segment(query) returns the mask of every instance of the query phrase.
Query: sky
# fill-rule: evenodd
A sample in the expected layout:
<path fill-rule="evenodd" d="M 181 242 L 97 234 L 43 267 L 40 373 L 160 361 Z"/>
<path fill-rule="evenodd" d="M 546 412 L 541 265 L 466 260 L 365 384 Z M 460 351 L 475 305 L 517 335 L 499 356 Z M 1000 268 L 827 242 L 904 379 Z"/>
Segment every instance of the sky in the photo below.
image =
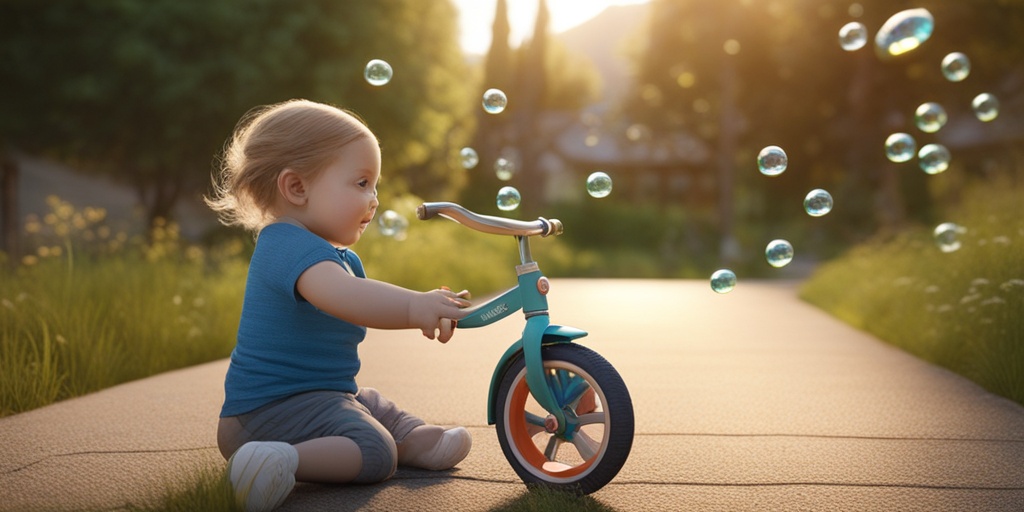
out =
<path fill-rule="evenodd" d="M 484 54 L 490 49 L 492 27 L 497 0 L 452 0 L 459 12 L 460 43 L 465 53 Z M 576 26 L 592 18 L 611 5 L 646 3 L 649 0 L 546 0 L 550 17 L 550 33 L 559 33 Z M 536 16 L 538 0 L 507 0 L 509 21 L 511 30 L 510 43 L 515 47 L 531 34 Z"/>

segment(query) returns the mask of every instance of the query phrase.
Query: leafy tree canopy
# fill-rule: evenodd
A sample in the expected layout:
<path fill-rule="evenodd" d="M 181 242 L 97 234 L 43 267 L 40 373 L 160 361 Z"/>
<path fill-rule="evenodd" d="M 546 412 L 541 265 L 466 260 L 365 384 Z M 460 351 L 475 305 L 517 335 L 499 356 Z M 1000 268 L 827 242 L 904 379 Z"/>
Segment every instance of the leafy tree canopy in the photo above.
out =
<path fill-rule="evenodd" d="M 470 85 L 456 37 L 455 8 L 448 1 L 388 0 L 334 0 L 209 2 L 204 0 L 134 0 L 37 2 L 33 0 L 11 0 L 0 3 L 0 99 L 5 114 L 0 120 L 0 138 L 16 148 L 59 157 L 88 170 L 107 173 L 133 184 L 152 216 L 165 216 L 182 193 L 205 189 L 215 157 L 241 115 L 254 106 L 300 97 L 350 108 L 364 118 L 381 139 L 384 152 L 383 196 L 402 193 L 437 194 L 457 185 L 460 174 L 448 171 L 449 156 L 468 138 Z M 392 64 L 395 77 L 385 86 L 373 87 L 362 78 L 365 64 L 376 57 Z"/>

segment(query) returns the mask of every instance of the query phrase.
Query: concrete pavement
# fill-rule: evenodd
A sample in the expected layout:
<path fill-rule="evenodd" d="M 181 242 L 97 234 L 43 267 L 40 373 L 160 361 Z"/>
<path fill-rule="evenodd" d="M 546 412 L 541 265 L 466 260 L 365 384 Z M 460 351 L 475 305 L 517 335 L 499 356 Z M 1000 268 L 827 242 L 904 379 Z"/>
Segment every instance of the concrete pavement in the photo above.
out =
<path fill-rule="evenodd" d="M 613 510 L 1024 510 L 1024 407 L 993 395 L 957 375 L 921 361 L 843 324 L 797 299 L 794 283 L 742 281 L 730 295 L 714 295 L 704 281 L 554 280 L 550 297 L 552 322 L 579 327 L 592 333 L 579 342 L 598 351 L 616 366 L 631 391 L 636 417 L 636 436 L 631 456 L 615 481 L 588 498 Z M 0 510 L 112 510 L 151 502 L 170 484 L 208 466 L 223 467 L 214 439 L 226 361 L 219 361 L 127 384 L 0 420 Z M 461 331 L 445 346 L 408 331 L 371 331 L 361 350 L 364 364 L 359 384 L 377 388 L 404 407 L 434 423 L 467 425 L 475 438 L 470 456 L 453 471 L 435 472 L 401 469 L 389 483 L 364 487 L 300 484 L 281 510 L 488 510 L 521 501 L 526 491 L 502 455 L 493 428 L 486 425 L 486 391 L 494 363 L 523 327 L 520 314 L 487 328 Z"/>

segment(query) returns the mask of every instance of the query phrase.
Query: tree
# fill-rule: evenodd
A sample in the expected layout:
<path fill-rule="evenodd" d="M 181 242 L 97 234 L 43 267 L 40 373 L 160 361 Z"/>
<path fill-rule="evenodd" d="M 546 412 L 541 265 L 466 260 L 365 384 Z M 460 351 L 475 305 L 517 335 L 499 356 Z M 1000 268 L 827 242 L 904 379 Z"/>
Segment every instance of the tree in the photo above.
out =
<path fill-rule="evenodd" d="M 975 120 L 968 104 L 973 95 L 988 87 L 1011 96 L 1019 94 L 1009 87 L 1024 56 L 1018 41 L 1024 2 L 970 4 L 949 0 L 920 2 L 864 0 L 851 7 L 811 0 L 784 2 L 716 2 L 709 0 L 654 0 L 646 48 L 636 56 L 637 78 L 633 94 L 623 108 L 631 118 L 648 126 L 656 138 L 684 130 L 703 138 L 714 151 L 716 166 L 707 170 L 718 186 L 719 234 L 726 239 L 732 225 L 747 227 L 736 231 L 746 245 L 763 244 L 766 236 L 812 231 L 844 243 L 909 222 L 933 222 L 942 182 L 948 188 L 954 176 L 976 173 L 979 163 L 968 146 L 947 128 L 935 134 L 922 133 L 914 124 L 913 110 L 926 100 L 944 104 L 951 120 L 978 134 L 1000 132 L 996 122 L 985 126 Z M 864 22 L 872 36 L 889 16 L 911 7 L 927 7 L 936 19 L 933 36 L 919 48 L 899 58 L 878 59 L 869 36 L 867 47 L 854 52 L 844 51 L 837 42 L 839 28 L 849 21 Z M 914 163 L 897 164 L 887 160 L 882 147 L 887 135 L 900 131 L 914 134 L 919 146 L 932 142 L 955 144 L 952 170 L 942 177 L 928 177 Z M 808 189 L 827 188 L 837 200 L 835 210 L 809 227 L 800 204 Z M 755 155 L 768 144 L 785 148 L 790 165 L 783 175 L 768 179 L 757 172 Z M 939 61 L 951 51 L 964 51 L 972 57 L 972 75 L 963 83 L 951 83 L 940 74 Z M 1001 150 L 1016 151 L 1008 140 L 999 144 Z M 728 169 L 736 169 L 733 182 Z"/>
<path fill-rule="evenodd" d="M 458 175 L 448 170 L 449 156 L 468 138 L 465 68 L 455 37 L 455 11 L 450 2 L 421 2 L 413 0 L 335 2 L 330 0 L 215 2 L 196 0 L 147 0 L 40 2 L 13 0 L 0 4 L 0 57 L 7 63 L 0 72 L 4 116 L 0 123 L 0 138 L 22 150 L 54 156 L 89 171 L 107 173 L 134 186 L 151 219 L 166 216 L 182 194 L 202 191 L 208 186 L 211 164 L 237 120 L 251 107 L 301 97 L 348 107 L 361 115 L 382 140 L 386 178 L 382 196 L 410 192 L 433 195 L 458 185 Z M 386 59 L 395 69 L 394 79 L 384 87 L 372 87 L 361 78 L 364 66 L 372 58 Z"/>

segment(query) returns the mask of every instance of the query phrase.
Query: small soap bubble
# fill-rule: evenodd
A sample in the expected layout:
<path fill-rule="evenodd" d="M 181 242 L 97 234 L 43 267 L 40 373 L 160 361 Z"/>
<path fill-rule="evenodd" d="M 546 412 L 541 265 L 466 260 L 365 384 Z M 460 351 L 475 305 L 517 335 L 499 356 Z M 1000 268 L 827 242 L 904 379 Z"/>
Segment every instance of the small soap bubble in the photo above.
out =
<path fill-rule="evenodd" d="M 761 173 L 767 176 L 776 176 L 782 173 L 786 170 L 788 163 L 788 158 L 783 149 L 777 146 L 767 146 L 760 151 L 757 159 L 758 167 Z"/>
<path fill-rule="evenodd" d="M 766 247 L 765 254 L 767 262 L 772 266 L 776 268 L 780 268 L 785 266 L 791 262 L 794 257 L 794 247 L 786 240 L 780 239 L 770 241 Z"/>
<path fill-rule="evenodd" d="M 942 252 L 947 253 L 954 252 L 961 248 L 962 244 L 959 238 L 961 234 L 967 233 L 967 229 L 952 222 L 946 222 L 937 226 L 933 232 L 934 240 Z"/>
<path fill-rule="evenodd" d="M 951 157 L 949 150 L 943 144 L 926 144 L 918 153 L 919 165 L 922 170 L 926 173 L 932 175 L 938 174 L 948 169 Z"/>
<path fill-rule="evenodd" d="M 736 275 L 734 272 L 728 269 L 720 269 L 713 273 L 710 280 L 710 284 L 713 291 L 722 294 L 730 292 L 735 288 L 737 280 Z"/>
<path fill-rule="evenodd" d="M 477 165 L 479 161 L 479 157 L 477 153 L 473 148 L 469 147 L 465 147 L 460 150 L 460 157 L 461 163 L 464 169 L 472 169 Z"/>
<path fill-rule="evenodd" d="M 945 125 L 948 118 L 945 110 L 940 104 L 933 102 L 927 102 L 920 105 L 915 112 L 915 123 L 920 130 L 927 133 L 935 133 Z"/>
<path fill-rule="evenodd" d="M 960 52 L 953 52 L 946 55 L 941 62 L 941 70 L 946 79 L 952 82 L 959 82 L 965 79 L 970 74 L 971 64 L 969 58 L 964 54 Z"/>
<path fill-rule="evenodd" d="M 602 198 L 608 196 L 612 190 L 612 181 L 609 175 L 603 172 L 598 171 L 591 174 L 587 179 L 586 184 L 586 188 L 589 195 L 596 198 Z"/>
<path fill-rule="evenodd" d="M 387 237 L 391 237 L 400 240 L 405 238 L 408 222 L 406 218 L 392 210 L 386 210 L 378 217 L 378 226 L 381 234 Z"/>
<path fill-rule="evenodd" d="M 863 23 L 857 22 L 849 22 L 842 27 L 839 32 L 839 42 L 842 49 L 846 51 L 855 51 L 860 49 L 866 45 L 868 37 L 868 32 L 866 27 Z"/>
<path fill-rule="evenodd" d="M 906 133 L 893 133 L 885 140 L 885 147 L 886 155 L 890 161 L 900 163 L 908 161 L 912 159 L 917 151 L 915 139 L 910 135 Z"/>
<path fill-rule="evenodd" d="M 879 30 L 875 38 L 876 53 L 883 58 L 889 58 L 902 55 L 915 49 L 925 42 L 932 34 L 934 27 L 934 18 L 928 10 L 923 8 L 916 8 L 902 11 L 895 14 L 886 21 Z"/>
<path fill-rule="evenodd" d="M 993 120 L 998 116 L 999 106 L 998 100 L 994 95 L 987 93 L 982 93 L 975 97 L 972 102 L 972 107 L 977 118 L 985 123 Z"/>
<path fill-rule="evenodd" d="M 499 114 L 505 110 L 507 103 L 507 98 L 504 92 L 498 89 L 492 88 L 484 92 L 482 104 L 485 111 L 491 114 Z"/>
<path fill-rule="evenodd" d="M 825 189 L 814 189 L 807 194 L 804 200 L 804 209 L 810 216 L 819 217 L 827 214 L 833 209 L 833 198 Z"/>
<path fill-rule="evenodd" d="M 515 167 L 512 161 L 500 156 L 495 162 L 494 167 L 495 173 L 498 179 L 502 181 L 509 181 L 513 176 L 515 172 Z"/>
<path fill-rule="evenodd" d="M 367 82 L 375 86 L 381 86 L 387 84 L 391 79 L 393 75 L 392 67 L 386 61 L 378 59 L 372 59 L 366 66 L 364 72 L 364 76 Z"/>
<path fill-rule="evenodd" d="M 500 189 L 497 195 L 496 202 L 499 209 L 503 211 L 511 211 L 517 209 L 521 202 L 521 196 L 519 191 L 515 187 L 507 186 Z"/>

